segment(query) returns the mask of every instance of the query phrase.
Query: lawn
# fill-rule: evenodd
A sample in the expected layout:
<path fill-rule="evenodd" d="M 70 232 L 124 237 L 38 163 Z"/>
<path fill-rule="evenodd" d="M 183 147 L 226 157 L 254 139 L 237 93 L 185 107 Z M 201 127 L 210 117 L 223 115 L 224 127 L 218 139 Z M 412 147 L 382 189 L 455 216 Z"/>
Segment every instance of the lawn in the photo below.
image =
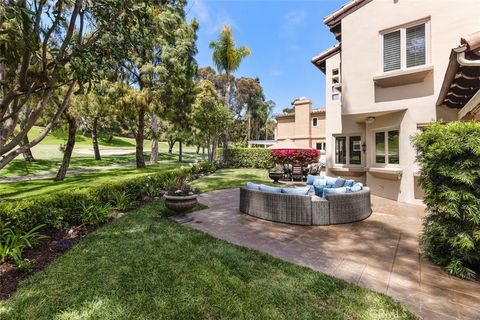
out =
<path fill-rule="evenodd" d="M 161 200 L 136 210 L 90 234 L 76 247 L 53 263 L 46 269 L 23 282 L 15 295 L 8 300 L 0 302 L 0 319 L 230 319 L 235 318 L 250 319 L 414 319 L 413 315 L 403 306 L 389 297 L 345 282 L 306 268 L 282 261 L 265 254 L 218 240 L 206 234 L 171 222 L 165 218 L 167 212 Z"/>
<path fill-rule="evenodd" d="M 144 169 L 137 169 L 133 167 L 98 171 L 67 176 L 63 182 L 56 182 L 51 179 L 44 179 L 6 183 L 0 184 L 0 199 L 5 198 L 21 198 L 44 194 L 48 194 L 75 188 L 89 187 L 111 181 L 117 181 L 150 174 L 163 170 L 176 168 L 187 164 L 172 161 L 160 163 L 158 165 L 148 166 Z"/>
<path fill-rule="evenodd" d="M 135 157 L 135 141 L 133 138 L 115 137 L 110 141 L 102 135 L 99 139 L 100 152 L 102 156 L 101 160 L 95 160 L 93 156 L 92 146 L 90 137 L 77 134 L 76 139 L 75 150 L 72 156 L 69 169 L 80 169 L 94 167 L 108 166 L 120 164 L 125 165 L 132 164 L 134 167 Z M 36 146 L 32 148 L 32 152 L 36 160 L 33 162 L 25 162 L 21 155 L 4 168 L 0 170 L 0 178 L 52 173 L 56 173 L 62 162 L 63 154 L 60 150 L 60 145 L 65 144 L 67 139 L 67 133 L 59 131 L 55 131 L 48 135 Z M 175 145 L 172 154 L 167 154 L 168 146 L 166 142 L 160 142 L 159 145 L 160 150 L 159 161 L 174 161 L 178 159 L 178 144 Z M 201 159 L 201 155 L 196 155 L 196 148 L 191 146 L 185 146 L 183 149 L 183 155 L 184 161 L 191 161 Z M 30 140 L 38 136 L 43 128 L 39 127 L 33 127 L 29 134 Z M 150 150 L 151 140 L 145 140 L 144 146 L 146 151 Z M 107 155 L 113 149 L 124 154 Z M 146 152 L 146 160 L 149 160 L 149 152 Z M 80 150 L 82 150 L 82 153 L 75 153 Z"/>
<path fill-rule="evenodd" d="M 241 169 L 227 169 L 219 170 L 213 174 L 193 182 L 192 185 L 205 192 L 220 189 L 237 188 L 243 186 L 248 182 L 271 184 L 271 180 L 268 176 L 268 171 L 265 169 L 239 168 Z"/>

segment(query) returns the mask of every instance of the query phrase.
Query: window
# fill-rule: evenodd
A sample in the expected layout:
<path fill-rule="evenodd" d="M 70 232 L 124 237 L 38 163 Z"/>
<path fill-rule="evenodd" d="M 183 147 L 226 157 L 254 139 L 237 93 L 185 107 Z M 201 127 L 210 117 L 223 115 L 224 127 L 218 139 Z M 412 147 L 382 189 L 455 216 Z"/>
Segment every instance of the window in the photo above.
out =
<path fill-rule="evenodd" d="M 318 118 L 313 118 L 312 121 L 312 125 L 313 127 L 317 127 L 318 123 Z"/>
<path fill-rule="evenodd" d="M 320 143 L 316 143 L 316 148 L 317 150 L 321 150 L 325 151 L 326 149 L 326 143 L 324 142 L 318 142 Z"/>
<path fill-rule="evenodd" d="M 426 31 L 427 23 L 423 23 L 412 26 L 400 28 L 394 31 L 383 34 L 383 71 L 386 72 L 405 69 L 425 65 L 427 53 L 426 50 L 426 40 L 427 42 Z"/>
<path fill-rule="evenodd" d="M 333 69 L 332 72 L 332 87 L 331 85 L 332 91 L 332 101 L 339 101 L 340 99 L 340 78 L 339 69 Z"/>
<path fill-rule="evenodd" d="M 336 136 L 335 139 L 335 164 L 356 165 L 362 165 L 362 147 L 361 136 Z"/>
<path fill-rule="evenodd" d="M 335 163 L 340 164 L 346 164 L 346 137 L 336 137 L 335 140 Z"/>
<path fill-rule="evenodd" d="M 375 162 L 378 164 L 399 164 L 399 130 L 392 130 L 390 131 L 383 131 L 375 133 Z"/>
<path fill-rule="evenodd" d="M 361 163 L 361 137 L 359 136 L 353 136 L 349 137 L 349 163 L 352 164 L 360 165 Z"/>

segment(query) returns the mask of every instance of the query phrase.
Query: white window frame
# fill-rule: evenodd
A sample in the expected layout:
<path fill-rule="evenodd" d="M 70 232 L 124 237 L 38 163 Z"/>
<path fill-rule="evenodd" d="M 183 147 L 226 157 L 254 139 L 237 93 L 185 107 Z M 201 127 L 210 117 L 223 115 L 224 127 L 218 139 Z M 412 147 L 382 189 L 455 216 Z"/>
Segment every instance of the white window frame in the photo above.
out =
<path fill-rule="evenodd" d="M 335 166 L 340 167 L 338 166 L 349 167 L 362 167 L 364 166 L 365 158 L 363 151 L 361 146 L 362 146 L 365 140 L 363 135 L 359 133 L 350 133 L 348 134 L 337 134 L 333 135 L 333 148 L 334 154 L 333 152 Z M 350 164 L 350 137 L 360 137 L 360 149 L 361 159 L 360 164 Z M 336 158 L 337 151 L 336 148 L 336 138 L 338 137 L 345 137 L 346 139 L 346 162 L 345 164 L 336 162 Z"/>
<path fill-rule="evenodd" d="M 392 73 L 412 70 L 425 67 L 431 65 L 431 46 L 430 17 L 426 17 L 412 22 L 391 28 L 380 31 L 379 35 L 380 41 L 379 52 L 380 50 L 380 73 L 387 74 Z M 417 66 L 407 68 L 406 63 L 406 29 L 417 26 L 422 24 L 426 25 L 425 26 L 425 64 Z M 400 50 L 401 52 L 400 56 L 401 58 L 400 69 L 397 69 L 388 71 L 384 71 L 384 35 L 390 33 L 394 32 L 400 30 Z"/>
<path fill-rule="evenodd" d="M 318 150 L 326 151 L 326 142 L 324 141 L 319 141 L 321 142 L 316 142 L 315 145 L 316 150 Z M 317 147 L 318 144 L 321 144 L 321 148 L 319 149 Z"/>
<path fill-rule="evenodd" d="M 337 88 L 336 90 L 335 85 L 341 84 L 340 68 L 333 68 L 331 71 L 331 91 L 332 89 L 331 100 L 334 101 L 339 101 L 341 97 L 341 93 Z M 337 71 L 337 74 L 334 74 L 334 71 Z M 334 81 L 336 80 L 337 82 L 335 83 Z"/>
<path fill-rule="evenodd" d="M 312 120 L 312 127 L 318 127 L 318 117 L 313 117 Z M 315 125 L 314 120 L 316 120 L 316 124 Z"/>
<path fill-rule="evenodd" d="M 401 131 L 399 127 L 390 127 L 386 128 L 382 128 L 376 129 L 372 131 L 372 157 L 373 161 L 372 162 L 378 167 L 393 167 L 397 168 L 400 167 L 401 153 L 401 148 L 400 141 Z M 399 147 L 398 145 L 399 151 L 398 149 L 399 157 L 399 163 L 397 164 L 393 164 L 389 163 L 389 155 L 388 148 L 389 150 L 388 141 L 388 132 L 390 132 L 391 131 L 398 131 L 399 137 Z M 384 134 L 385 140 L 384 150 L 385 152 L 385 163 L 377 163 L 376 156 L 376 134 L 380 132 Z"/>

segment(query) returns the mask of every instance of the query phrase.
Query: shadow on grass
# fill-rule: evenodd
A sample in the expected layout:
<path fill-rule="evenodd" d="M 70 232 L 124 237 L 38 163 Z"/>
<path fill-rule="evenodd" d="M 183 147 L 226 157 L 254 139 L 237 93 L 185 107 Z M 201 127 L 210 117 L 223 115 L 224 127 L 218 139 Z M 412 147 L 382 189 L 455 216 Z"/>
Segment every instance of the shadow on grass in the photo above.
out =
<path fill-rule="evenodd" d="M 19 198 L 55 192 L 64 191 L 69 189 L 89 187 L 99 184 L 111 181 L 117 181 L 134 177 L 156 173 L 163 170 L 176 168 L 181 166 L 181 163 L 172 162 L 170 163 L 162 163 L 153 166 L 149 166 L 145 169 L 127 168 L 115 169 L 78 174 L 71 176 L 67 176 L 63 182 L 55 182 L 51 179 L 45 179 L 26 181 L 7 183 L 0 184 L 0 198 Z"/>
<path fill-rule="evenodd" d="M 378 319 L 414 319 L 412 315 L 398 303 L 387 297 L 311 270 L 282 261 L 256 251 L 236 246 L 214 238 L 204 233 L 186 228 L 165 219 L 165 209 L 162 201 L 158 201 L 147 207 L 129 213 L 86 237 L 81 243 L 42 272 L 23 282 L 18 292 L 7 301 L 0 302 L 0 319 L 68 319 L 79 318 L 118 319 L 149 319 L 161 317 L 167 319 L 203 319 L 207 318 L 226 319 L 238 318 L 253 319 L 310 319 L 314 318 L 333 319 L 373 318 Z"/>

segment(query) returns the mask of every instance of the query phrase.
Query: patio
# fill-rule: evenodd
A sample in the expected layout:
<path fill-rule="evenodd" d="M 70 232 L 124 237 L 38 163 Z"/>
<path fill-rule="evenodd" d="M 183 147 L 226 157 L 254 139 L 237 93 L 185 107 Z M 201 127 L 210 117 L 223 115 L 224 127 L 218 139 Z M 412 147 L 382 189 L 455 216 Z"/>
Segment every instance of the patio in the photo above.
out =
<path fill-rule="evenodd" d="M 304 266 L 389 295 L 405 304 L 416 314 L 426 319 L 477 319 L 480 312 L 480 283 L 453 278 L 439 268 L 430 264 L 418 254 L 418 235 L 421 229 L 421 218 L 424 214 L 423 207 L 405 204 L 372 196 L 372 205 L 373 213 L 369 219 L 356 223 L 324 227 L 287 225 L 262 220 L 240 213 L 238 206 L 239 202 L 239 189 L 230 189 L 211 192 L 200 195 L 199 200 L 210 208 L 191 214 L 194 220 L 186 224 L 190 227 L 204 231 L 214 236 L 236 244 L 264 252 L 276 257 Z"/>

